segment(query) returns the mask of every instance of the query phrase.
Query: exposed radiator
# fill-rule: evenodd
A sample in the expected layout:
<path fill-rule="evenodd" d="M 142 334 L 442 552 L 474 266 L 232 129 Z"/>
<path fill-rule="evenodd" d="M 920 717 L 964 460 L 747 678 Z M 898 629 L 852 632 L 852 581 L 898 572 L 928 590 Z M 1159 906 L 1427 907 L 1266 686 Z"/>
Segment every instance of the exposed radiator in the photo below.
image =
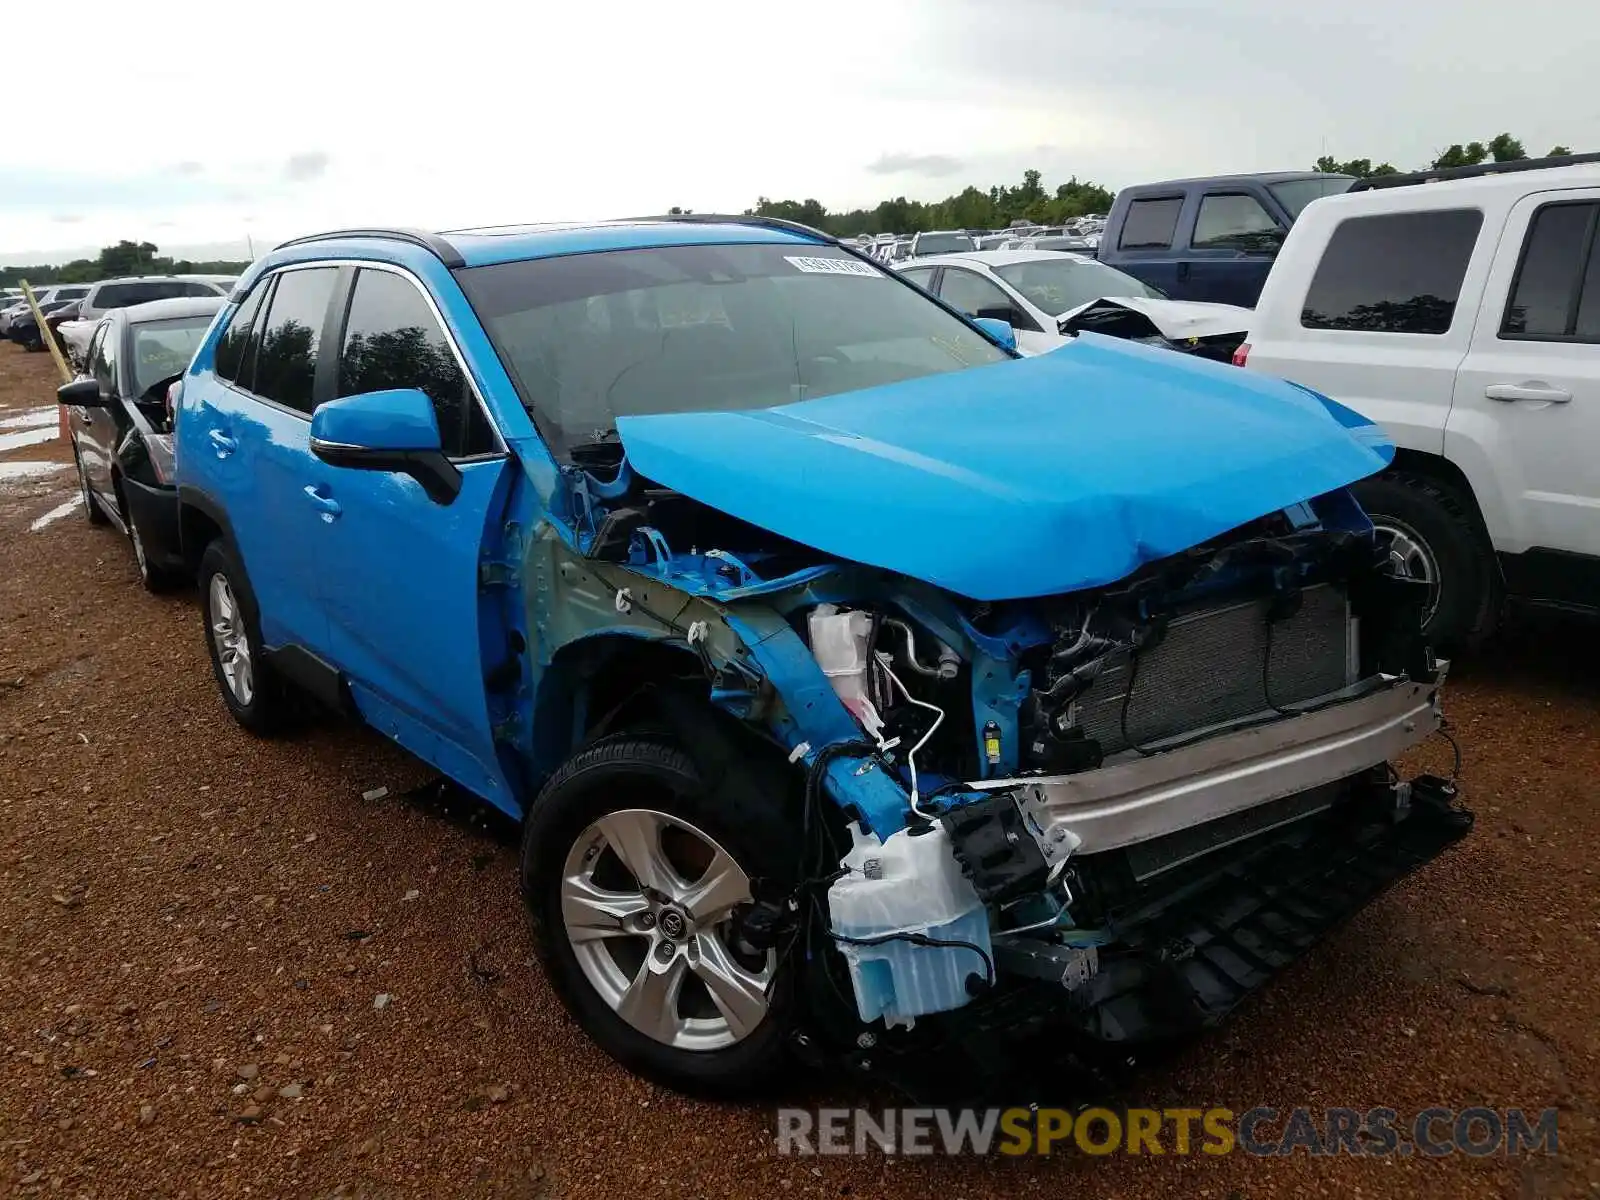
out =
<path fill-rule="evenodd" d="M 1176 735 L 1300 704 L 1356 682 L 1354 632 L 1345 597 L 1329 585 L 1305 589 L 1298 612 L 1273 624 L 1269 640 L 1266 617 L 1272 601 L 1267 597 L 1204 610 L 1173 619 L 1160 643 L 1140 655 L 1136 664 L 1126 653 L 1112 660 L 1074 706 L 1072 720 L 1108 754 Z"/>

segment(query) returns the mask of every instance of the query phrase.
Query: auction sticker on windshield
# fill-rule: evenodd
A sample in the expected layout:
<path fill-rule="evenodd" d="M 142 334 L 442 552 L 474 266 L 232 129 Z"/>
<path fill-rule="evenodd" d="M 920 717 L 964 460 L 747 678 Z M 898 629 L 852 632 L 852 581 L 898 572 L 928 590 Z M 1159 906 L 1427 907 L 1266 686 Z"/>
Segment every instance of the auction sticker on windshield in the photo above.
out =
<path fill-rule="evenodd" d="M 882 273 L 868 264 L 848 259 L 802 256 L 785 256 L 786 261 L 794 265 L 797 270 L 808 273 L 824 273 L 881 278 Z"/>

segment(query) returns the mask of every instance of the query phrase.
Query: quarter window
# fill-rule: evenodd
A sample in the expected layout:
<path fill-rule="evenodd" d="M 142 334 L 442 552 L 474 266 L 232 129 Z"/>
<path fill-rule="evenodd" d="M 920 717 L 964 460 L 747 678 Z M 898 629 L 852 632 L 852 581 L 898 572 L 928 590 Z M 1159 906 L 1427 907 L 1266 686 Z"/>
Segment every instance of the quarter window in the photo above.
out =
<path fill-rule="evenodd" d="M 1461 287 L 1483 219 L 1477 209 L 1454 209 L 1348 218 L 1336 227 L 1315 273 L 1302 309 L 1301 324 L 1305 328 L 1438 335 L 1449 331 Z"/>
<path fill-rule="evenodd" d="M 454 354 L 452 346 L 417 286 L 402 276 L 386 271 L 361 270 L 357 276 L 346 321 L 339 366 L 338 395 L 343 396 L 397 388 L 420 388 L 434 403 L 444 453 L 456 458 L 489 452 L 496 448 L 491 429 Z"/>
<path fill-rule="evenodd" d="M 1600 341 L 1600 240 L 1595 235 L 1600 216 L 1600 202 L 1547 204 L 1535 212 L 1522 248 L 1521 258 L 1501 327 L 1501 337 L 1507 339 Z"/>
<path fill-rule="evenodd" d="M 256 349 L 254 392 L 264 398 L 309 415 L 314 407 L 314 385 L 322 331 L 337 277 L 336 267 L 288 270 L 279 274 Z"/>
<path fill-rule="evenodd" d="M 1183 203 L 1182 196 L 1134 200 L 1130 203 L 1117 246 L 1122 249 L 1169 249 L 1173 242 L 1178 219 Z"/>

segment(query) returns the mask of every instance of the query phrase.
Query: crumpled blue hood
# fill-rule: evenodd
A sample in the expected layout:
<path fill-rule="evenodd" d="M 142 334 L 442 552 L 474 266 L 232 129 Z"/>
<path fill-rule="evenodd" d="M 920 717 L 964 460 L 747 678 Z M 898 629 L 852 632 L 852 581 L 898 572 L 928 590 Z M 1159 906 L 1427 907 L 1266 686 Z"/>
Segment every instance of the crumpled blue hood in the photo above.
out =
<path fill-rule="evenodd" d="M 1170 556 L 1261 516 L 1347 485 L 1385 467 L 1394 449 L 1381 430 L 1357 414 L 1296 385 L 1252 372 L 1086 333 L 1054 353 L 771 408 L 627 416 L 616 424 L 632 469 L 663 486 L 830 555 L 902 573 L 976 600 L 995 600 L 1058 594 L 1114 582 L 1148 562 Z"/>

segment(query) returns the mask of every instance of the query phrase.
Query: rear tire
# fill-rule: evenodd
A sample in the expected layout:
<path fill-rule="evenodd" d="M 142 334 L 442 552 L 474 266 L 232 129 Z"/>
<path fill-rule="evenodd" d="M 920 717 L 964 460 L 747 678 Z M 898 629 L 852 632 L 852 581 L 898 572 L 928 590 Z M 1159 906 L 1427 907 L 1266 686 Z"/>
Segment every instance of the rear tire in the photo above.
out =
<path fill-rule="evenodd" d="M 758 793 L 714 801 L 689 755 L 663 734 L 620 733 L 589 745 L 564 764 L 546 783 L 526 820 L 522 852 L 522 882 L 542 960 L 559 997 L 584 1030 L 612 1058 L 639 1075 L 687 1093 L 718 1096 L 742 1095 L 771 1084 L 787 1057 L 787 1040 L 796 1008 L 789 964 L 775 950 L 762 955 L 739 943 L 733 915 L 716 916 L 722 905 L 693 903 L 694 889 L 729 861 L 745 883 L 758 879 L 793 888 L 798 833 L 779 810 L 779 798 Z M 665 1001 L 639 1001 L 646 970 L 674 927 L 686 924 L 677 984 L 660 984 Z M 713 863 L 686 883 L 674 849 L 682 840 Z M 614 927 L 584 902 L 590 894 L 627 909 Z M 644 882 L 635 866 L 641 855 L 661 886 Z"/>
<path fill-rule="evenodd" d="M 234 546 L 227 538 L 216 538 L 204 549 L 197 577 L 207 645 L 220 695 L 236 721 L 249 732 L 266 737 L 287 726 L 291 710 L 285 687 L 263 659 L 258 608 Z"/>
<path fill-rule="evenodd" d="M 1479 524 L 1470 501 L 1449 485 L 1429 476 L 1401 469 L 1392 469 L 1354 485 L 1354 493 L 1383 538 L 1387 538 L 1397 565 L 1413 578 L 1424 578 L 1430 585 L 1429 607 L 1423 627 L 1429 642 L 1449 650 L 1478 644 L 1493 631 L 1498 608 L 1498 579 L 1492 549 Z"/>

